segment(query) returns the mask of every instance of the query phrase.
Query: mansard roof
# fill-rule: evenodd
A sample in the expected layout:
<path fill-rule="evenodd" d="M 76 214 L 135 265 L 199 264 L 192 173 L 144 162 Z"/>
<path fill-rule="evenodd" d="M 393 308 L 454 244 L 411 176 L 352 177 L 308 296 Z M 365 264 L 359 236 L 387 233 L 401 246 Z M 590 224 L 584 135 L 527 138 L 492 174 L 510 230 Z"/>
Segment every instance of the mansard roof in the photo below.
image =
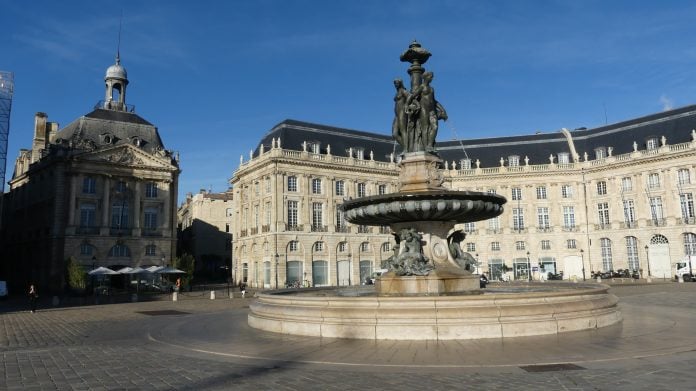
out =
<path fill-rule="evenodd" d="M 594 160 L 596 149 L 611 147 L 614 155 L 632 152 L 634 141 L 639 150 L 646 149 L 647 140 L 665 138 L 667 144 L 677 144 L 691 141 L 691 131 L 696 128 L 696 104 L 684 107 L 649 115 L 591 129 L 581 129 L 569 131 L 576 151 L 581 158 L 586 153 Z M 491 167 L 500 166 L 500 158 L 507 165 L 509 156 L 518 155 L 521 165 L 525 157 L 529 157 L 529 164 L 545 164 L 550 162 L 549 156 L 553 155 L 556 163 L 558 153 L 569 153 L 572 157 L 569 141 L 561 130 L 551 133 L 541 133 L 525 135 L 455 140 L 436 143 L 440 157 L 449 162 L 469 158 L 473 162 L 479 159 L 481 167 Z M 303 142 L 319 142 L 322 155 L 326 152 L 326 146 L 330 145 L 332 154 L 346 157 L 348 148 L 364 148 L 366 159 L 370 151 L 374 151 L 374 160 L 389 161 L 389 156 L 393 151 L 396 157 L 402 150 L 389 135 L 316 124 L 288 119 L 276 125 L 260 140 L 265 149 L 269 149 L 273 138 L 281 138 L 281 148 L 301 151 Z M 259 154 L 256 148 L 255 155 Z"/>
<path fill-rule="evenodd" d="M 134 145 L 150 153 L 163 150 L 164 146 L 156 127 L 138 115 L 129 112 L 101 109 L 97 109 L 79 118 L 57 132 L 52 139 L 56 144 L 63 144 L 67 143 L 74 146 L 89 144 L 96 148 L 108 147 L 126 143 Z"/>

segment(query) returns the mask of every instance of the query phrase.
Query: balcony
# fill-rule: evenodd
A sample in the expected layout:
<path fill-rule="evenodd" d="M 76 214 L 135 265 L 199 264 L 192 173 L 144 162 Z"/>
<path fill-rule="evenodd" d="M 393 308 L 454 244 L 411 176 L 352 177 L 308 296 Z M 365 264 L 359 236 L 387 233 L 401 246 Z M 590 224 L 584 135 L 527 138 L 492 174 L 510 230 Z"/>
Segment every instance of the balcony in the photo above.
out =
<path fill-rule="evenodd" d="M 488 234 L 500 234 L 502 233 L 502 229 L 498 228 L 496 229 L 487 229 L 486 232 Z"/>
<path fill-rule="evenodd" d="M 270 225 L 263 225 L 262 228 L 262 233 L 266 233 L 270 232 Z"/>
<path fill-rule="evenodd" d="M 605 224 L 595 224 L 594 227 L 595 230 L 606 230 L 611 229 L 611 224 L 609 223 Z"/>
<path fill-rule="evenodd" d="M 391 228 L 388 226 L 380 226 L 379 229 L 379 233 L 382 234 L 390 234 L 391 232 Z"/>
<path fill-rule="evenodd" d="M 537 227 L 536 232 L 539 233 L 548 233 L 553 232 L 553 229 L 550 227 Z"/>
<path fill-rule="evenodd" d="M 580 229 L 576 226 L 564 226 L 562 229 L 563 232 L 578 232 L 579 230 Z"/>
<path fill-rule="evenodd" d="M 303 225 L 301 224 L 286 224 L 285 230 L 288 231 L 303 231 Z"/>
<path fill-rule="evenodd" d="M 311 232 L 328 232 L 328 226 L 324 225 L 312 225 L 311 228 Z"/>
<path fill-rule="evenodd" d="M 658 227 L 667 225 L 666 224 L 666 219 L 663 218 L 659 219 L 655 218 L 648 221 L 648 225 Z"/>
<path fill-rule="evenodd" d="M 677 224 L 684 225 L 691 225 L 696 224 L 696 217 L 688 217 L 684 218 L 678 218 L 677 220 Z"/>
<path fill-rule="evenodd" d="M 258 227 L 254 227 L 250 229 L 250 235 L 254 235 L 258 234 Z"/>
<path fill-rule="evenodd" d="M 336 225 L 335 228 L 335 232 L 340 233 L 349 233 L 351 232 L 350 227 L 349 227 L 345 225 Z"/>
<path fill-rule="evenodd" d="M 621 222 L 620 227 L 624 229 L 628 229 L 637 228 L 637 222 L 633 221 L 630 221 L 626 222 Z"/>
<path fill-rule="evenodd" d="M 76 234 L 98 234 L 99 232 L 99 227 L 85 227 L 81 226 L 76 228 Z"/>
<path fill-rule="evenodd" d="M 368 226 L 360 225 L 358 227 L 358 233 L 372 233 L 372 228 Z"/>
<path fill-rule="evenodd" d="M 242 229 L 240 232 L 240 237 L 246 237 L 248 234 L 248 230 L 246 229 Z"/>

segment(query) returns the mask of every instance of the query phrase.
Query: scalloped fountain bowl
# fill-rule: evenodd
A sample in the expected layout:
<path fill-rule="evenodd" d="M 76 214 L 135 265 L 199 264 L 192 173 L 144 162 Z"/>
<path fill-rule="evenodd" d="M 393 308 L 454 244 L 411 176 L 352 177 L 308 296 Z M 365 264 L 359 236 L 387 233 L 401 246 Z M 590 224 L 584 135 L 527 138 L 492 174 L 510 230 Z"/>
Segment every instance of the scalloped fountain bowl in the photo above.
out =
<path fill-rule="evenodd" d="M 369 225 L 384 225 L 415 221 L 470 222 L 489 219 L 497 216 L 503 213 L 503 205 L 507 200 L 502 196 L 480 192 L 442 190 L 444 191 L 433 191 L 379 195 L 347 200 L 342 204 L 346 220 L 354 224 Z"/>

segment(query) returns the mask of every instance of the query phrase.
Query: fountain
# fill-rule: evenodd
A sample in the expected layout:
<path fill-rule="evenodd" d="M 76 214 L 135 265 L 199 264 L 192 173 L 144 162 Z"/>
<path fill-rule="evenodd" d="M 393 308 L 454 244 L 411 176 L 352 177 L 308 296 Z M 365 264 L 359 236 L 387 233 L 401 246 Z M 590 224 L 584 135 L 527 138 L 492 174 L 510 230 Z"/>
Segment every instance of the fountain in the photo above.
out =
<path fill-rule="evenodd" d="M 448 119 L 445 109 L 436 99 L 431 82 L 434 76 L 422 67 L 431 55 L 415 40 L 401 56 L 401 61 L 408 62 L 411 88 L 408 92 L 400 79 L 396 79 L 395 116 L 392 126 L 393 138 L 403 147 L 399 167 L 399 188 L 397 193 L 346 200 L 342 205 L 347 222 L 364 225 L 389 225 L 397 242 L 394 253 L 382 266 L 389 270 L 376 281 L 374 289 L 326 289 L 299 291 L 283 290 L 261 294 L 250 307 L 249 325 L 259 329 L 288 334 L 345 338 L 406 340 L 495 338 L 549 334 L 607 326 L 621 321 L 616 297 L 608 293 L 608 286 L 599 284 L 539 283 L 517 284 L 484 291 L 479 288 L 479 277 L 472 274 L 473 257 L 461 250 L 460 243 L 466 235 L 455 228 L 456 224 L 490 219 L 502 214 L 506 199 L 500 195 L 469 191 L 452 191 L 443 187 L 442 164 L 435 147 L 438 121 Z"/>

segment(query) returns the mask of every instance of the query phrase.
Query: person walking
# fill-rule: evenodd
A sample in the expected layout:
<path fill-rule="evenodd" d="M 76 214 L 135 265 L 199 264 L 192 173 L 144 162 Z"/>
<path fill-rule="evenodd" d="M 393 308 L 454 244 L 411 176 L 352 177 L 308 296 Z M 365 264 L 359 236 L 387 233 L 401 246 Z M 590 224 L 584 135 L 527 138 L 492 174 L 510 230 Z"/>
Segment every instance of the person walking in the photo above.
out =
<path fill-rule="evenodd" d="M 242 282 L 240 285 L 240 289 L 242 296 L 242 298 L 244 298 L 246 293 L 246 283 Z"/>
<path fill-rule="evenodd" d="M 29 291 L 29 298 L 30 302 L 31 312 L 34 313 L 36 312 L 36 304 L 38 296 L 37 291 L 34 284 L 30 284 Z"/>

